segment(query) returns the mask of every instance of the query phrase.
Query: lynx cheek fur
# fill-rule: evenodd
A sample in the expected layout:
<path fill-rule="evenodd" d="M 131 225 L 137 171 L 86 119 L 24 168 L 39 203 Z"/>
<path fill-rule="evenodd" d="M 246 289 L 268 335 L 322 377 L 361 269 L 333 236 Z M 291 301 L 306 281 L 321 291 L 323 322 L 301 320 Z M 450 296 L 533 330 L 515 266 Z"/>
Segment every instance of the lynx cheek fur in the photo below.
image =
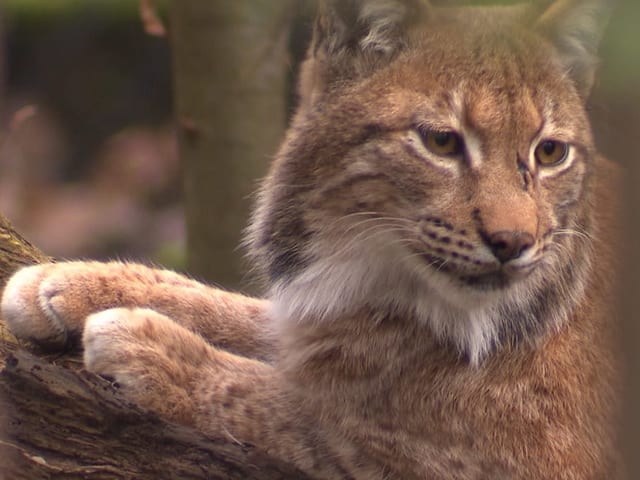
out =
<path fill-rule="evenodd" d="M 115 379 L 130 398 L 170 419 L 256 446 L 294 463 L 314 477 L 332 479 L 523 479 L 620 479 L 615 436 L 617 370 L 612 345 L 615 330 L 612 306 L 615 241 L 615 168 L 596 152 L 584 106 L 593 80 L 606 0 L 558 0 L 514 7 L 435 8 L 425 0 L 326 0 L 321 4 L 312 44 L 302 72 L 300 108 L 260 193 L 247 241 L 254 263 L 262 269 L 270 287 L 267 300 L 252 299 L 211 288 L 173 273 L 130 264 L 78 262 L 30 267 L 17 273 L 4 289 L 2 312 L 14 334 L 51 348 L 62 348 L 81 334 L 87 368 Z"/>

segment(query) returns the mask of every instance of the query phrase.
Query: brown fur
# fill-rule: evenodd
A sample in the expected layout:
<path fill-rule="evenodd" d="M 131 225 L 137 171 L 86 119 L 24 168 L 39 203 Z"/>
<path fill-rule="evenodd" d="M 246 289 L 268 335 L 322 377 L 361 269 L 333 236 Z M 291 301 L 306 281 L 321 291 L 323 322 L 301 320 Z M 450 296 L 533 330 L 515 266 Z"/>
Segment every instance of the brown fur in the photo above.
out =
<path fill-rule="evenodd" d="M 467 480 L 494 479 L 613 479 L 622 477 L 616 451 L 617 365 L 614 353 L 615 321 L 613 307 L 616 237 L 616 168 L 596 152 L 584 106 L 592 80 L 604 1 L 557 0 L 549 7 L 434 8 L 422 0 L 325 0 L 301 78 L 301 106 L 261 192 L 246 242 L 269 284 L 268 301 L 215 290 L 172 273 L 134 265 L 75 262 L 26 268 L 13 277 L 3 294 L 2 311 L 15 335 L 58 349 L 82 335 L 86 368 L 115 379 L 132 399 L 170 419 L 237 441 L 255 444 L 320 478 Z M 536 149 L 548 140 L 569 144 L 569 154 L 558 164 L 546 167 L 535 160 Z M 465 147 L 451 156 L 436 152 L 428 136 L 453 131 Z"/>

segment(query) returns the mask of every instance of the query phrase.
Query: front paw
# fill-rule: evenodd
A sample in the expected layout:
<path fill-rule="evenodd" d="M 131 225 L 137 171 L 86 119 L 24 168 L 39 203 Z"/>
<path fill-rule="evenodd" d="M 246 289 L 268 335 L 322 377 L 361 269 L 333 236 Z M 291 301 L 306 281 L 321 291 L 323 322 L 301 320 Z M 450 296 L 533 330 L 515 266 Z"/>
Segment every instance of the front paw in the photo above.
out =
<path fill-rule="evenodd" d="M 66 345 L 74 329 L 70 327 L 59 314 L 57 307 L 61 301 L 59 297 L 64 286 L 58 283 L 52 273 L 57 265 L 51 264 L 44 264 L 23 268 L 11 277 L 4 290 L 1 305 L 2 317 L 10 330 L 18 339 L 27 340 L 46 348 L 59 349 Z"/>
<path fill-rule="evenodd" d="M 150 309 L 138 308 L 113 308 L 91 315 L 87 318 L 82 339 L 84 350 L 84 363 L 88 370 L 112 380 L 122 388 L 122 392 L 132 401 L 165 417 L 183 422 L 190 421 L 194 411 L 192 392 L 193 386 L 197 384 L 196 378 L 200 375 L 199 366 L 208 359 L 208 346 L 196 335 L 178 326 L 168 318 Z"/>
<path fill-rule="evenodd" d="M 97 374 L 113 380 L 121 386 L 135 391 L 141 389 L 144 380 L 157 363 L 157 345 L 143 332 L 151 332 L 155 329 L 151 319 L 160 315 L 150 310 L 144 309 L 113 308 L 91 315 L 87 319 L 82 338 L 84 363 L 87 369 Z"/>

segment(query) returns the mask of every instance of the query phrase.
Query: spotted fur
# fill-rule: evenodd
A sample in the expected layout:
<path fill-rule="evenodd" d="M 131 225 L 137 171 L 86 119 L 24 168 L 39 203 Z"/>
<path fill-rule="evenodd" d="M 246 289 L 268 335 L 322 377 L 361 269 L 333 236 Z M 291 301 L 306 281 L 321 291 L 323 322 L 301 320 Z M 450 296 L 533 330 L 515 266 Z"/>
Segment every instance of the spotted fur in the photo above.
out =
<path fill-rule="evenodd" d="M 217 290 L 171 273 L 137 265 L 75 262 L 31 267 L 15 274 L 3 293 L 2 312 L 14 334 L 55 349 L 81 338 L 87 369 L 114 378 L 129 398 L 169 419 L 236 442 L 251 443 L 321 479 L 532 480 L 598 480 L 623 478 L 616 447 L 617 383 L 614 316 L 617 169 L 596 151 L 585 107 L 594 72 L 596 48 L 603 26 L 605 0 L 558 0 L 511 7 L 435 8 L 423 0 L 324 0 L 300 81 L 300 107 L 258 196 L 246 243 L 269 288 L 265 301 Z"/>
<path fill-rule="evenodd" d="M 566 75 L 564 55 L 553 56 L 550 40 L 524 28 L 529 12 L 525 9 L 467 9 L 438 12 L 424 10 L 428 27 L 408 29 L 394 54 L 399 58 L 380 69 L 379 58 L 369 59 L 368 45 L 379 35 L 381 44 L 403 22 L 396 16 L 410 8 L 406 4 L 384 17 L 394 2 L 374 1 L 364 5 L 356 24 L 369 15 L 371 28 L 361 40 L 360 62 L 370 61 L 372 73 L 359 63 L 355 81 L 318 86 L 316 103 L 302 110 L 295 120 L 288 139 L 264 186 L 248 237 L 255 263 L 263 263 L 271 284 L 270 295 L 279 321 L 331 321 L 367 308 L 415 318 L 476 364 L 504 341 L 534 340 L 550 330 L 558 330 L 583 293 L 590 262 L 590 232 L 592 208 L 587 194 L 596 153 L 577 80 Z M 485 232 L 498 229 L 530 230 L 536 237 L 536 245 L 512 265 L 513 269 L 536 267 L 521 281 L 492 277 L 497 261 L 487 247 Z M 421 126 L 460 131 L 467 146 L 464 161 L 430 155 L 415 128 Z M 556 168 L 539 168 L 533 159 L 535 146 L 544 138 L 561 138 L 573 145 L 568 160 Z M 600 35 L 592 21 L 593 5 L 578 11 L 578 31 Z M 545 32 L 552 30 L 554 6 L 541 17 Z M 313 56 L 307 68 L 322 69 Z M 548 304 L 547 315 L 538 315 L 541 303 Z M 335 34 L 326 50 L 335 50 Z M 495 23 L 495 29 L 487 31 L 485 22 Z M 549 290 L 562 290 L 562 295 L 548 295 Z M 461 32 L 459 21 L 472 26 Z M 453 34 L 456 41 L 442 43 Z"/>

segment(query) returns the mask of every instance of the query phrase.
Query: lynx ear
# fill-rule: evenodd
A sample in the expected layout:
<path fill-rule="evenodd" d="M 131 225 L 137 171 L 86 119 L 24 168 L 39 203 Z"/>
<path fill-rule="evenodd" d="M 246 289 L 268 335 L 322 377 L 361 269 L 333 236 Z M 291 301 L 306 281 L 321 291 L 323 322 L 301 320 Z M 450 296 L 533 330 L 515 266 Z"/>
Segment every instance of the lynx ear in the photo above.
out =
<path fill-rule="evenodd" d="M 538 18 L 536 24 L 536 29 L 552 41 L 560 55 L 560 60 L 565 64 L 579 91 L 584 98 L 588 96 L 594 81 L 595 72 L 598 62 L 597 51 L 610 14 L 612 0 L 556 0 L 551 2 Z"/>
<path fill-rule="evenodd" d="M 388 61 L 406 45 L 410 28 L 422 19 L 430 9 L 428 0 L 320 0 L 313 38 L 302 73 L 300 89 L 303 104 L 308 103 L 309 99 L 324 92 L 330 82 L 338 82 L 364 75 L 383 63 Z"/>
<path fill-rule="evenodd" d="M 315 47 L 324 49 L 328 55 L 337 55 L 349 52 L 354 55 L 359 52 L 385 56 L 391 55 L 403 46 L 406 32 L 410 24 L 420 17 L 420 14 L 428 9 L 428 0 L 324 0 L 320 4 L 314 39 Z"/>

